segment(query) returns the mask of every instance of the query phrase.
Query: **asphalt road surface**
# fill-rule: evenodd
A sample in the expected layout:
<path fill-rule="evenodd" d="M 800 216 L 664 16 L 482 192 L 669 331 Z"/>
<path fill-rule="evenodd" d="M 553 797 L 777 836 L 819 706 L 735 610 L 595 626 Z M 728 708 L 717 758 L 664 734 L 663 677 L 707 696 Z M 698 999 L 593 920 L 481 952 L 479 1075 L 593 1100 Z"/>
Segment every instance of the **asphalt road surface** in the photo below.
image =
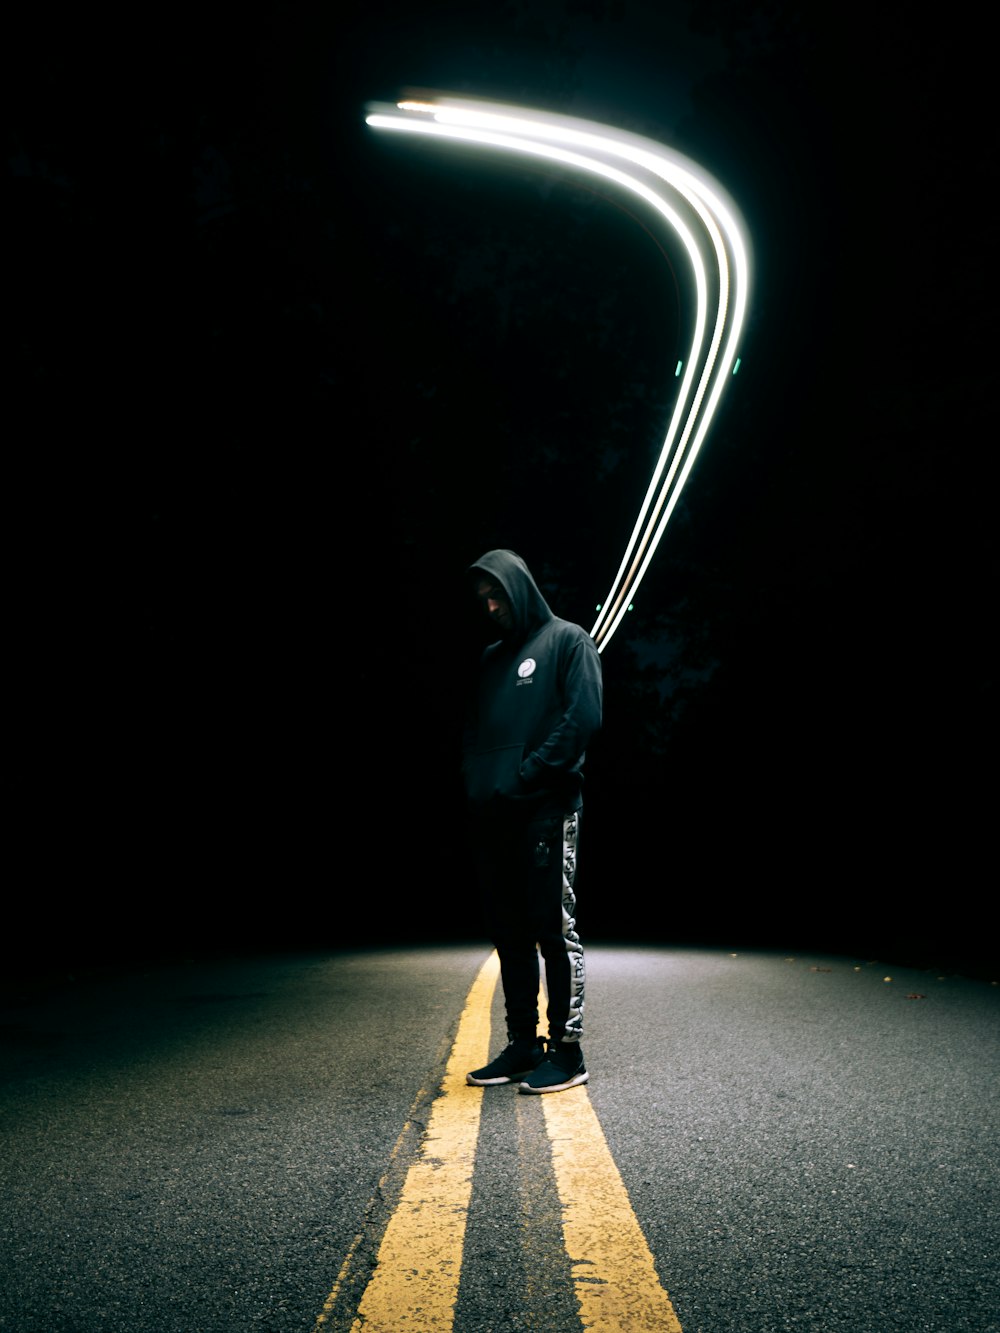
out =
<path fill-rule="evenodd" d="M 871 959 L 602 945 L 588 950 L 585 1052 L 590 1084 L 551 1097 L 523 1097 L 515 1088 L 461 1089 L 448 1061 L 464 1039 L 502 1045 L 501 993 L 482 988 L 491 957 L 486 945 L 453 945 L 165 962 L 36 986 L 27 981 L 0 997 L 0 1329 L 24 1333 L 323 1333 L 360 1327 L 418 1331 L 681 1329 L 685 1333 L 832 1333 L 1000 1333 L 999 988 L 979 979 L 885 966 Z M 433 1224 L 429 1191 L 439 1187 L 466 1192 L 445 1200 Z M 420 1292 L 421 1271 L 433 1268 L 439 1306 Z M 422 1252 L 456 1240 L 455 1260 Z M 380 1282 L 391 1313 L 375 1313 Z"/>

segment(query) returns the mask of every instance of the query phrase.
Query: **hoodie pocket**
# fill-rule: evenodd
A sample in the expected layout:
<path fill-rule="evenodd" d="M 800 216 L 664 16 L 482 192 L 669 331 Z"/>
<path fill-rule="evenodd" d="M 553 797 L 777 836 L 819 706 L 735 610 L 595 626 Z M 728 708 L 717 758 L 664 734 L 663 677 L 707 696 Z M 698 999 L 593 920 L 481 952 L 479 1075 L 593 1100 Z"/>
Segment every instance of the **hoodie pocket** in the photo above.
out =
<path fill-rule="evenodd" d="M 467 764 L 465 773 L 467 794 L 470 802 L 475 805 L 484 805 L 494 801 L 515 799 L 522 794 L 520 771 L 524 748 L 519 744 L 496 748 L 471 756 Z"/>

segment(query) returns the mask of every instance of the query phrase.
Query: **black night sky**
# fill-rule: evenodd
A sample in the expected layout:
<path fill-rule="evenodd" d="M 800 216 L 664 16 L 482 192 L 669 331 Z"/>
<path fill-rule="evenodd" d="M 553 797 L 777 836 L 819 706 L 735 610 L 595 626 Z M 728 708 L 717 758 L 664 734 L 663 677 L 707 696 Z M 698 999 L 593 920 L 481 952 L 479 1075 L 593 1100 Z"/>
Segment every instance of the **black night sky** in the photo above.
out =
<path fill-rule="evenodd" d="M 509 545 L 526 557 L 557 612 L 588 627 L 618 565 L 667 423 L 686 275 L 621 199 L 546 169 L 378 137 L 364 125 L 365 105 L 418 87 L 489 97 L 597 120 L 665 142 L 707 167 L 740 205 L 753 245 L 753 283 L 741 366 L 630 618 L 605 652 L 606 727 L 591 757 L 579 892 L 582 935 L 994 954 L 978 928 L 994 850 L 996 557 L 984 367 L 990 224 L 978 201 L 993 167 L 979 33 L 890 8 L 586 0 L 433 5 L 268 6 L 241 15 L 154 9 L 132 19 L 21 17 L 7 40 L 11 420 L 18 688 L 11 715 L 29 736 L 16 775 L 17 810 L 27 845 L 25 957 L 259 943 L 320 949 L 343 941 L 475 933 L 457 762 L 462 695 L 481 641 L 465 600 L 464 569 L 488 547 Z"/>

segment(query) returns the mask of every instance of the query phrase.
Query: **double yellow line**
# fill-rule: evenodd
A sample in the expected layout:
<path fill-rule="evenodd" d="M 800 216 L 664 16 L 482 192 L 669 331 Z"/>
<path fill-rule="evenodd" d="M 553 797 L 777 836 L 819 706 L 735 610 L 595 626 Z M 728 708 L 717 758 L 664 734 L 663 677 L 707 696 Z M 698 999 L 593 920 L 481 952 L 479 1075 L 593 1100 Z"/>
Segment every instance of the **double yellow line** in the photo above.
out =
<path fill-rule="evenodd" d="M 358 1307 L 352 1333 L 424 1333 L 451 1330 L 458 1291 L 484 1089 L 466 1085 L 466 1071 L 485 1063 L 489 1056 L 492 1002 L 499 971 L 498 957 L 493 952 L 481 968 L 467 998 L 439 1094 L 433 1104 L 419 1154 L 408 1171 L 401 1197 L 384 1233 L 374 1271 Z M 570 1259 L 582 1328 L 602 1333 L 683 1332 L 668 1296 L 656 1274 L 653 1258 L 637 1221 L 584 1086 L 569 1093 L 541 1097 L 557 1189 L 562 1208 L 565 1247 Z M 334 1308 L 339 1280 L 318 1319 L 313 1333 L 321 1333 Z"/>

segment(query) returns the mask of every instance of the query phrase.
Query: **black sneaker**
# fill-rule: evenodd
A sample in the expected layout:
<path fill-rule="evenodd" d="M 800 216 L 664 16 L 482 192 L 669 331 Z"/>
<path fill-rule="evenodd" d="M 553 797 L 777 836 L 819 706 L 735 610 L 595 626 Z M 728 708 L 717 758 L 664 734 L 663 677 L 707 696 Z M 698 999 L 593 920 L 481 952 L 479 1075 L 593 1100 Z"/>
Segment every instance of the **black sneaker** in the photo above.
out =
<path fill-rule="evenodd" d="M 512 1039 L 504 1050 L 486 1066 L 468 1073 L 466 1080 L 469 1085 L 486 1086 L 504 1084 L 520 1080 L 541 1065 L 546 1056 L 543 1046 L 538 1037 L 518 1037 Z"/>
<path fill-rule="evenodd" d="M 579 1043 L 550 1043 L 547 1057 L 520 1084 L 520 1093 L 539 1094 L 562 1091 L 586 1083 L 589 1078 Z"/>

